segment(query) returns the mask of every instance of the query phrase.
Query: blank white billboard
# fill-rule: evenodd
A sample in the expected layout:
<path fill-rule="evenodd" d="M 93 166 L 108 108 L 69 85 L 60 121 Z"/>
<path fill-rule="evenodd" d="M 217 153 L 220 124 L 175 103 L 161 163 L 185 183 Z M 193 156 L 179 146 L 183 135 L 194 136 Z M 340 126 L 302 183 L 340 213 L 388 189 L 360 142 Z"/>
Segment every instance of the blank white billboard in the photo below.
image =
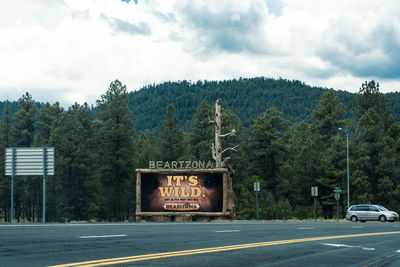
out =
<path fill-rule="evenodd" d="M 14 175 L 44 175 L 44 170 L 46 170 L 46 175 L 54 175 L 54 147 L 47 147 L 45 148 L 6 148 L 5 155 L 5 175 L 11 176 L 14 166 Z"/>

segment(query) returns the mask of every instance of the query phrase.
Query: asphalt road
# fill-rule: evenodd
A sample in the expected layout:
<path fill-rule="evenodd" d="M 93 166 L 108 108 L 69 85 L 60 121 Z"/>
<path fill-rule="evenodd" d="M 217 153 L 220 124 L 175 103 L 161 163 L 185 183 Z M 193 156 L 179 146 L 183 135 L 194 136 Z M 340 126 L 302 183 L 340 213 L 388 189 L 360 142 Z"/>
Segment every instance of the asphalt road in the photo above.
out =
<path fill-rule="evenodd" d="M 106 265 L 127 266 L 288 266 L 400 266 L 400 222 L 389 223 L 367 222 L 368 223 L 332 222 L 238 222 L 219 223 L 132 223 L 110 224 L 56 224 L 14 225 L 6 224 L 0 225 L 0 266 L 102 266 Z"/>

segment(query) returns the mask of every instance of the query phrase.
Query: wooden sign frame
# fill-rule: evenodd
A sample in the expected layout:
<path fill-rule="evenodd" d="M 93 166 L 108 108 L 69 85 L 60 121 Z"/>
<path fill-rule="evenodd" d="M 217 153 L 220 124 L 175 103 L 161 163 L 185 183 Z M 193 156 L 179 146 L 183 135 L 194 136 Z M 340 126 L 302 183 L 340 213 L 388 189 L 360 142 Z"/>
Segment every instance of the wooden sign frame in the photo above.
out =
<path fill-rule="evenodd" d="M 136 216 L 160 216 L 167 215 L 165 216 L 176 215 L 183 215 L 190 214 L 188 215 L 215 216 L 228 216 L 229 212 L 227 210 L 227 199 L 228 177 L 228 170 L 223 168 L 219 168 L 215 169 L 136 169 L 137 176 L 136 187 Z M 169 173 L 174 174 L 190 175 L 188 174 L 207 174 L 211 173 L 213 174 L 218 173 L 222 173 L 222 210 L 217 212 L 188 211 L 183 212 L 181 211 L 163 211 L 159 212 L 149 211 L 142 211 L 142 197 L 141 192 L 142 174 L 147 174 L 149 173 L 158 174 L 156 173 L 165 174 Z"/>

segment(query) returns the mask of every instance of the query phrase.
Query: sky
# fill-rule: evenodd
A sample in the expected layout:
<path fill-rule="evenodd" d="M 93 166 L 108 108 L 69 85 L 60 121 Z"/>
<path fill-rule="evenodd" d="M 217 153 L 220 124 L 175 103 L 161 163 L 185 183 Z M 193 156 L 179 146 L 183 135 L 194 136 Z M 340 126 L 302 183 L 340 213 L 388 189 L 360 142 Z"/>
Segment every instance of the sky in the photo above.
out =
<path fill-rule="evenodd" d="M 93 105 L 107 90 L 111 82 L 117 79 L 127 86 L 128 91 L 138 90 L 147 85 L 171 81 L 225 80 L 239 78 L 265 77 L 299 80 L 309 85 L 357 92 L 363 82 L 373 80 L 380 82 L 380 92 L 400 91 L 400 1 L 396 0 L 250 0 L 50 0 L 0 0 L 0 101 L 16 101 L 28 91 L 36 101 L 53 103 L 57 102 L 66 107 L 75 103 Z"/>

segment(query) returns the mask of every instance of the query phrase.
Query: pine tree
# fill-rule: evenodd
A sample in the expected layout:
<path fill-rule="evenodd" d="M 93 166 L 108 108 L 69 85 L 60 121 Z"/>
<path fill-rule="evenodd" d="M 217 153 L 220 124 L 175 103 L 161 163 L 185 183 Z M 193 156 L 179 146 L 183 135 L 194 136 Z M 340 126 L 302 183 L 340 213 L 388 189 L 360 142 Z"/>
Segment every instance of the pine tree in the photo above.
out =
<path fill-rule="evenodd" d="M 15 145 L 18 147 L 30 147 L 33 143 L 36 128 L 35 125 L 35 120 L 36 106 L 31 96 L 28 92 L 20 98 L 18 102 L 21 109 L 16 112 L 14 116 L 15 126 Z"/>
<path fill-rule="evenodd" d="M 179 122 L 176 116 L 176 110 L 173 104 L 168 104 L 165 117 L 161 131 L 160 139 L 161 145 L 161 156 L 162 160 L 167 161 L 173 161 L 181 159 L 184 154 L 184 144 L 183 133 L 179 126 Z"/>
<path fill-rule="evenodd" d="M 259 177 L 265 181 L 265 186 L 264 190 L 269 190 L 276 198 L 277 196 L 278 176 L 285 158 L 286 146 L 288 136 L 289 122 L 283 119 L 282 114 L 275 108 L 271 108 L 261 114 L 250 128 L 249 130 L 248 145 L 248 152 L 251 170 L 251 173 Z"/>
<path fill-rule="evenodd" d="M 11 147 L 13 143 L 12 140 L 12 127 L 10 110 L 10 106 L 8 101 L 4 104 L 4 109 L 2 115 L 2 119 L 0 122 L 0 178 L 1 176 L 0 183 L 0 197 L 1 195 L 0 204 L 1 209 L 4 213 L 2 215 L 0 211 L 0 219 L 3 215 L 5 221 L 10 221 L 10 178 L 4 175 L 5 171 L 4 169 L 5 155 L 5 149 Z"/>
<path fill-rule="evenodd" d="M 104 205 L 104 191 L 100 180 L 99 163 L 95 150 L 96 143 L 93 139 L 95 131 L 92 126 L 91 112 L 87 104 L 82 106 L 75 104 L 62 114 L 52 123 L 51 136 L 49 141 L 50 145 L 55 147 L 56 153 L 56 175 L 49 177 L 48 196 L 48 216 L 49 220 L 57 221 L 76 220 L 88 220 L 100 218 L 101 213 L 101 209 Z"/>
<path fill-rule="evenodd" d="M 34 139 L 34 142 L 35 146 L 47 146 L 48 143 L 50 138 L 51 132 L 51 127 L 53 122 L 58 118 L 59 118 L 64 111 L 62 107 L 61 108 L 58 102 L 52 105 L 48 103 L 45 104 L 41 107 L 39 117 L 38 115 L 37 128 L 37 133 Z"/>
<path fill-rule="evenodd" d="M 22 218 L 31 221 L 37 220 L 40 204 L 40 197 L 42 193 L 41 187 L 42 181 L 41 177 L 34 176 L 30 177 L 22 176 L 15 180 L 15 208 L 16 219 L 19 220 Z M 20 108 L 14 115 L 14 141 L 16 147 L 32 147 L 36 129 L 35 124 L 36 105 L 30 94 L 27 91 L 18 101 Z"/>
<path fill-rule="evenodd" d="M 359 93 L 356 97 L 356 138 L 353 146 L 355 151 L 354 156 L 353 167 L 354 171 L 352 179 L 351 188 L 353 188 L 351 198 L 353 202 L 365 202 L 378 203 L 384 205 L 389 205 L 389 208 L 396 208 L 400 207 L 400 203 L 394 195 L 399 192 L 400 173 L 398 152 L 400 148 L 398 141 L 400 137 L 400 128 L 394 121 L 386 105 L 386 101 L 384 97 L 379 91 L 379 84 L 373 81 L 369 82 L 365 82 L 360 89 Z"/>
<path fill-rule="evenodd" d="M 346 183 L 342 183 L 343 179 L 345 176 L 345 154 L 343 157 L 343 138 L 338 137 L 338 129 L 346 123 L 343 119 L 345 112 L 345 106 L 340 101 L 338 97 L 334 95 L 333 90 L 329 90 L 322 97 L 317 106 L 317 109 L 313 111 L 312 116 L 315 121 L 314 130 L 317 134 L 313 134 L 314 138 L 313 142 L 316 142 L 315 149 L 317 150 L 318 156 L 315 160 L 314 164 L 318 166 L 322 166 L 319 171 L 318 176 L 314 178 L 315 185 L 319 187 L 319 192 L 320 196 L 318 199 L 322 208 L 324 217 L 328 218 L 332 218 L 333 214 L 333 207 L 335 203 L 335 199 L 333 197 L 333 189 L 335 186 L 339 186 L 343 188 Z"/>
<path fill-rule="evenodd" d="M 318 144 L 315 140 L 317 135 L 313 126 L 313 125 L 302 122 L 291 130 L 290 137 L 287 143 L 287 159 L 282 162 L 282 170 L 278 179 L 280 182 L 277 189 L 279 195 L 289 200 L 294 210 L 294 213 L 296 217 L 301 219 L 308 218 L 309 211 L 312 204 L 310 196 L 310 190 L 311 186 L 317 186 L 316 181 L 324 167 L 320 163 L 320 156 Z"/>
<path fill-rule="evenodd" d="M 191 132 L 190 137 L 190 143 L 191 151 L 194 156 L 196 160 L 208 161 L 212 161 L 211 149 L 211 145 L 214 141 L 214 124 L 210 124 L 210 118 L 212 118 L 212 108 L 205 99 L 200 104 L 194 117 L 192 124 Z"/>
<path fill-rule="evenodd" d="M 315 125 L 316 129 L 324 142 L 337 135 L 338 128 L 343 126 L 344 123 L 343 118 L 345 114 L 345 108 L 344 104 L 340 102 L 339 97 L 335 96 L 333 90 L 330 90 L 324 94 L 318 104 L 317 109 L 312 112 L 312 117 L 315 121 Z"/>
<path fill-rule="evenodd" d="M 135 146 L 137 151 L 136 155 L 137 155 L 136 165 L 140 168 L 147 168 L 150 161 L 152 161 L 157 160 L 160 156 L 160 155 L 157 138 L 152 134 L 150 130 L 146 129 L 138 138 Z"/>
<path fill-rule="evenodd" d="M 132 202 L 135 197 L 134 188 L 134 162 L 135 158 L 134 151 L 134 144 L 135 132 L 132 120 L 132 114 L 128 107 L 128 94 L 125 86 L 120 81 L 116 80 L 111 83 L 109 88 L 105 94 L 101 96 L 101 100 L 97 101 L 97 117 L 101 123 L 98 134 L 99 141 L 99 150 L 103 183 L 106 189 L 108 205 L 106 211 L 105 217 L 109 220 L 119 220 L 128 219 L 132 209 Z"/>

